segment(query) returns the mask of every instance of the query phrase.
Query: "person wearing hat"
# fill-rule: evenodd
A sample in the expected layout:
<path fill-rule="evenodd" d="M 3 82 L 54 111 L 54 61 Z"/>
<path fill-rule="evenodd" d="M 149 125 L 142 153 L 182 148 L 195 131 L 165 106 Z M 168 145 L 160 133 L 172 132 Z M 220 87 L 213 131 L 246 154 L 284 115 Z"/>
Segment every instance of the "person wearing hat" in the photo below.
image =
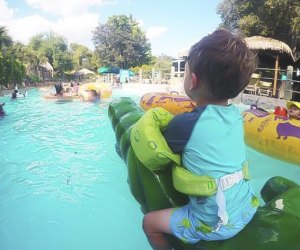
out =
<path fill-rule="evenodd" d="M 290 118 L 294 118 L 295 119 L 300 120 L 300 102 L 290 101 L 286 103 L 286 106 L 288 110 L 288 115 Z"/>

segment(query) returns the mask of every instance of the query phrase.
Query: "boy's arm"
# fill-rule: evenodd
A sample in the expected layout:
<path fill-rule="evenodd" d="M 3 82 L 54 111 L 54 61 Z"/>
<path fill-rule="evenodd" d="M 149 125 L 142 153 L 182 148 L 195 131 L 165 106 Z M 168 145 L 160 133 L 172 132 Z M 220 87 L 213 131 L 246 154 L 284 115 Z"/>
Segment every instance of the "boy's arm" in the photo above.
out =
<path fill-rule="evenodd" d="M 195 125 L 198 120 L 199 117 L 202 112 L 191 112 L 189 113 L 184 113 L 176 116 L 172 119 L 168 125 L 162 132 L 162 133 L 166 140 L 168 144 L 168 145 L 173 152 L 174 153 L 181 154 L 189 139 L 191 135 Z"/>

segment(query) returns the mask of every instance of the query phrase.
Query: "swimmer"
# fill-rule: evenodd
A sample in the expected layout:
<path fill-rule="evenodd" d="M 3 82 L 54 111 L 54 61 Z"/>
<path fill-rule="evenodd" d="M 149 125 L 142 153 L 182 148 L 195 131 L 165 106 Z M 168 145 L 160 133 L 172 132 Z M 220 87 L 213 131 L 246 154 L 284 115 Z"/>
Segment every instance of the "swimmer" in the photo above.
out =
<path fill-rule="evenodd" d="M 21 93 L 20 94 L 16 88 L 12 94 L 11 99 L 16 99 L 22 97 L 26 97 L 27 95 L 27 91 L 25 91 L 25 94 Z"/>
<path fill-rule="evenodd" d="M 297 102 L 291 101 L 287 103 L 286 106 L 288 110 L 287 111 L 289 117 L 295 119 L 300 120 L 300 102 Z"/>
<path fill-rule="evenodd" d="M 0 103 L 0 116 L 5 116 L 5 112 L 3 108 L 3 105 L 4 107 L 5 103 Z"/>
<path fill-rule="evenodd" d="M 91 90 L 86 90 L 82 93 L 80 97 L 82 101 L 87 101 L 91 102 L 96 101 L 100 99 L 100 94 L 97 94 L 99 93 L 95 90 L 93 89 Z"/>
<path fill-rule="evenodd" d="M 62 91 L 63 91 L 62 83 L 58 83 L 54 85 L 56 93 L 54 95 L 56 96 L 61 95 L 62 96 L 63 95 Z"/>
<path fill-rule="evenodd" d="M 11 99 L 17 99 L 18 95 L 18 91 L 16 88 L 12 94 Z"/>

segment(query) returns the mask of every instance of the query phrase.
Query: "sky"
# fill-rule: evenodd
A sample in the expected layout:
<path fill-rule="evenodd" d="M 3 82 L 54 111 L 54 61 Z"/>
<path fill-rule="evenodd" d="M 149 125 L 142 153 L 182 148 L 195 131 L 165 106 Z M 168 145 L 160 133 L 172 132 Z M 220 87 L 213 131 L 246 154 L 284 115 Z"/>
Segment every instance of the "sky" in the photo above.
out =
<path fill-rule="evenodd" d="M 204 36 L 212 32 L 218 27 L 221 22 L 220 16 L 216 13 L 217 7 L 221 0 L 109 0 L 0 0 L 0 26 L 5 26 L 13 40 L 28 44 L 31 37 L 37 34 L 51 31 L 66 38 L 68 43 L 77 43 L 82 44 L 93 50 L 95 49 L 92 40 L 92 33 L 99 24 L 105 24 L 110 16 L 117 15 L 124 15 L 128 16 L 131 14 L 134 20 L 138 21 L 140 27 L 145 33 L 151 45 L 152 54 L 156 56 L 162 55 L 167 55 L 176 58 L 180 52 L 187 50 Z"/>

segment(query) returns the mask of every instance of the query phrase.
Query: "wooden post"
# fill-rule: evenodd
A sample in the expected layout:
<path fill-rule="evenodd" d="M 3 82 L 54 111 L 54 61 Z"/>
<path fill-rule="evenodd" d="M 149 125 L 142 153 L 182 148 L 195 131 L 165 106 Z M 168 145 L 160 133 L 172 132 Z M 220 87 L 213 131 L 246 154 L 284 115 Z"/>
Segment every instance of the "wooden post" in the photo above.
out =
<path fill-rule="evenodd" d="M 279 61 L 279 57 L 277 54 L 276 58 L 275 67 L 274 79 L 273 88 L 273 96 L 277 95 L 276 94 L 277 83 L 278 69 Z"/>

